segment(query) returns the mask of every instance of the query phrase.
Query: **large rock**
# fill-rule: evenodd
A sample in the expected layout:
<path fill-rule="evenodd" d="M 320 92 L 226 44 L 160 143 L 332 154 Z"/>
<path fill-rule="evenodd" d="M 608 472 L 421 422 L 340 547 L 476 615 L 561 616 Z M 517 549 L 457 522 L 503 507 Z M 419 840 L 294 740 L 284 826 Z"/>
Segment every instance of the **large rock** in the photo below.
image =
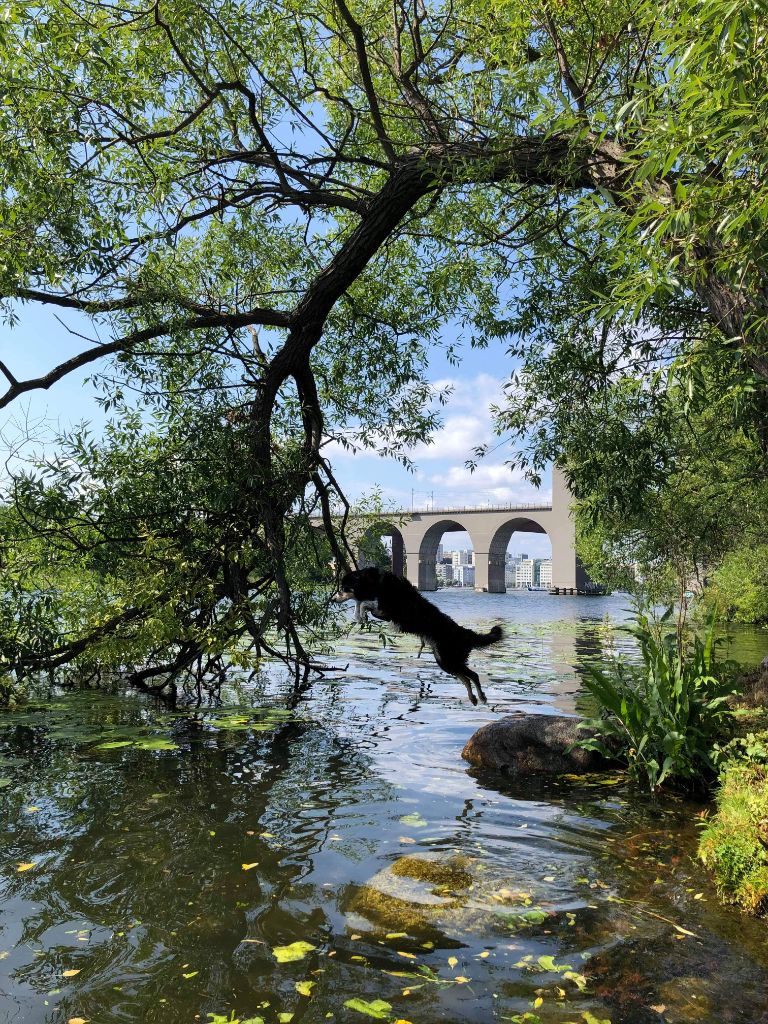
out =
<path fill-rule="evenodd" d="M 476 767 L 499 769 L 516 776 L 585 772 L 607 769 L 612 763 L 596 752 L 571 747 L 579 739 L 590 734 L 578 728 L 580 719 L 573 717 L 536 714 L 519 716 L 508 716 L 483 726 L 473 734 L 462 751 L 462 757 Z"/>

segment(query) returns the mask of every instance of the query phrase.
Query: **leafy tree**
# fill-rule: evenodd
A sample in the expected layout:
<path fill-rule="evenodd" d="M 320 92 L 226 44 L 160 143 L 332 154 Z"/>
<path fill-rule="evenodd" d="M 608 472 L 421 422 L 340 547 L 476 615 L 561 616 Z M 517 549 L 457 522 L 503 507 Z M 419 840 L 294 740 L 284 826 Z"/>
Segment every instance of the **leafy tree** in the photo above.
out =
<path fill-rule="evenodd" d="M 543 382 L 502 412 L 500 425 L 526 441 L 519 457 L 534 478 L 552 453 L 564 454 L 578 494 L 619 461 L 630 471 L 613 488 L 612 501 L 647 481 L 666 487 L 662 458 L 669 404 L 662 366 L 686 367 L 692 392 L 702 395 L 699 353 L 723 369 L 727 395 L 741 402 L 744 434 L 761 442 L 765 426 L 766 345 L 765 210 L 767 192 L 763 6 L 756 2 L 535 3 L 311 0 L 124 3 L 47 2 L 7 7 L 0 29 L 2 180 L 0 195 L 0 283 L 9 322 L 27 302 L 78 312 L 94 336 L 79 353 L 29 380 L 0 363 L 7 385 L 0 407 L 83 366 L 113 357 L 101 380 L 116 426 L 101 446 L 74 439 L 46 478 L 19 479 L 8 496 L 5 558 L 13 563 L 4 592 L 40 610 L 38 593 L 50 593 L 60 640 L 31 656 L 8 634 L 4 665 L 22 672 L 65 664 L 125 633 L 128 610 L 158 635 L 136 637 L 136 659 L 170 677 L 201 662 L 200 629 L 220 653 L 244 636 L 282 635 L 285 656 L 311 664 L 297 628 L 313 599 L 295 552 L 313 541 L 307 515 L 317 509 L 338 566 L 351 559 L 331 515 L 343 501 L 322 448 L 328 440 L 369 445 L 399 457 L 436 422 L 424 370 L 426 350 L 450 318 L 477 344 L 515 333 L 526 361 L 522 380 Z M 82 595 L 93 571 L 92 599 L 74 614 L 59 608 L 63 549 L 84 555 Z M 37 560 L 57 566 L 44 589 L 30 568 Z M 622 400 L 632 406 L 633 425 L 621 430 Z M 211 487 L 194 477 L 198 459 Z M 613 415 L 598 417 L 602 397 Z"/>

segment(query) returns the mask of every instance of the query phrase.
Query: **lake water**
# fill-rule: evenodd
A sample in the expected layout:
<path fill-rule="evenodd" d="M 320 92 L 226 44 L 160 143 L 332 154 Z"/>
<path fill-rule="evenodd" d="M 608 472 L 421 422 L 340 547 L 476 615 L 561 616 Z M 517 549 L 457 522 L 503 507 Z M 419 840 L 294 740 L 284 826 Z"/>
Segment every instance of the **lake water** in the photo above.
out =
<path fill-rule="evenodd" d="M 625 617 L 626 598 L 585 599 L 534 594 L 483 595 L 445 590 L 432 598 L 461 622 L 506 624 L 505 642 L 473 655 L 489 699 L 488 707 L 471 707 L 462 685 L 446 676 L 406 637 L 383 649 L 377 633 L 354 630 L 333 655 L 348 671 L 319 680 L 297 709 L 285 711 L 286 684 L 272 677 L 232 692 L 228 705 L 189 720 L 135 697 L 74 692 L 1 717 L 0 1022 L 36 1024 L 85 1020 L 93 1024 L 249 1021 L 360 1024 L 375 1019 L 419 1024 L 504 1021 L 593 1023 L 768 1022 L 768 928 L 718 904 L 707 878 L 694 861 L 698 805 L 677 798 L 649 799 L 612 776 L 513 783 L 502 775 L 470 769 L 459 754 L 474 729 L 500 715 L 527 711 L 575 713 L 584 662 L 632 646 L 609 626 Z M 743 629 L 731 648 L 743 661 L 756 662 L 768 651 L 768 633 Z"/>

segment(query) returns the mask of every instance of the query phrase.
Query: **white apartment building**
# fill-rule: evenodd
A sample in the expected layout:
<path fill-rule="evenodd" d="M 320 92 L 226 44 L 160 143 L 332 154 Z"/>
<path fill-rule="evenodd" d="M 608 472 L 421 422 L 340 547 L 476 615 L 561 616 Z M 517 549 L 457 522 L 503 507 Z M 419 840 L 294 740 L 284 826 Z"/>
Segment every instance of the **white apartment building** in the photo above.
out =
<path fill-rule="evenodd" d="M 465 564 L 457 567 L 453 568 L 453 576 L 455 582 L 464 587 L 474 587 L 475 581 L 475 569 L 474 565 Z"/>
<path fill-rule="evenodd" d="M 538 585 L 545 588 L 552 588 L 552 563 L 551 559 L 542 559 L 538 561 Z"/>
<path fill-rule="evenodd" d="M 474 551 L 470 550 L 459 550 L 446 553 L 448 555 L 450 555 L 454 569 L 466 565 L 474 565 Z"/>
<path fill-rule="evenodd" d="M 516 568 L 516 588 L 524 588 L 534 585 L 534 560 L 529 558 L 521 558 Z"/>

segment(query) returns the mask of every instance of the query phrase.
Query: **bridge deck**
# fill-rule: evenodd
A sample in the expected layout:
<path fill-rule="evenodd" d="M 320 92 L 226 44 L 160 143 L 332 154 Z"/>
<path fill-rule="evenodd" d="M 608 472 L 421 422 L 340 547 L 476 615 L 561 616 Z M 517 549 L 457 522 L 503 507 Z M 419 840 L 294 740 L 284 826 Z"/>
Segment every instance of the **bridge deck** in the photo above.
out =
<path fill-rule="evenodd" d="M 552 504 L 538 504 L 494 505 L 484 504 L 486 505 L 441 507 L 435 508 L 416 508 L 385 511 L 382 515 L 404 516 L 414 514 L 425 515 L 438 514 L 442 515 L 474 513 L 529 511 L 552 511 Z"/>

